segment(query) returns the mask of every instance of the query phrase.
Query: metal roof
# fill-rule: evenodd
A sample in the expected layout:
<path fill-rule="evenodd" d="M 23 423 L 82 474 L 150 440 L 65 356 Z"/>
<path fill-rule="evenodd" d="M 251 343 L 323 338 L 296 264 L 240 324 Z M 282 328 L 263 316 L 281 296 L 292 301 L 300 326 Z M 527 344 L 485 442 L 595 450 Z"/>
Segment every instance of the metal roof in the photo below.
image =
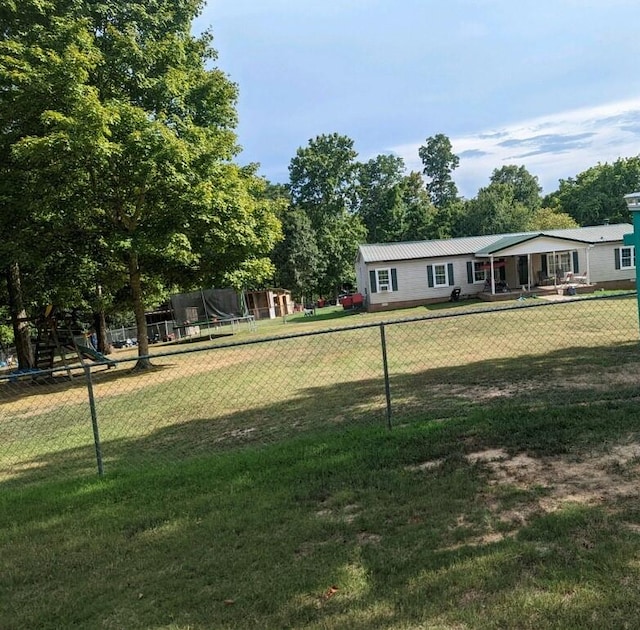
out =
<path fill-rule="evenodd" d="M 486 254 L 496 250 L 496 246 L 500 245 L 499 249 L 540 236 L 546 236 L 590 243 L 623 241 L 623 235 L 633 231 L 633 226 L 627 223 L 619 224 L 594 226 L 567 229 L 478 236 L 424 241 L 372 244 L 360 244 L 359 255 L 365 263 L 446 257 L 475 254 L 482 252 Z"/>
<path fill-rule="evenodd" d="M 541 233 L 533 233 L 531 234 L 507 236 L 499 239 L 490 245 L 475 252 L 476 255 L 490 255 L 494 253 L 519 244 L 523 243 L 541 236 Z"/>

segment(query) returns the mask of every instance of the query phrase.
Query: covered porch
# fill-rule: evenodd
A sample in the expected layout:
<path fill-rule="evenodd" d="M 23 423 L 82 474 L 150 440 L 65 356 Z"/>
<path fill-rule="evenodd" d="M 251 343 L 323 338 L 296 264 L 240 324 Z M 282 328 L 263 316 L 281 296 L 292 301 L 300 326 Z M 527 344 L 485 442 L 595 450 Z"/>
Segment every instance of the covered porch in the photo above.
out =
<path fill-rule="evenodd" d="M 562 296 L 579 295 L 593 293 L 596 289 L 596 284 L 580 284 L 571 283 L 567 284 L 562 284 L 546 286 L 535 286 L 530 289 L 520 287 L 512 288 L 504 292 L 494 293 L 482 291 L 475 296 L 482 301 L 493 302 L 512 300 L 522 298 L 550 298 L 554 296 Z"/>
<path fill-rule="evenodd" d="M 593 292 L 594 288 L 590 278 L 590 268 L 589 253 L 594 243 L 583 241 L 556 237 L 541 233 L 509 236 L 475 253 L 476 259 L 469 268 L 469 275 L 473 274 L 474 283 L 484 282 L 478 297 L 490 301 L 510 299 L 514 297 L 566 293 L 572 294 Z"/>

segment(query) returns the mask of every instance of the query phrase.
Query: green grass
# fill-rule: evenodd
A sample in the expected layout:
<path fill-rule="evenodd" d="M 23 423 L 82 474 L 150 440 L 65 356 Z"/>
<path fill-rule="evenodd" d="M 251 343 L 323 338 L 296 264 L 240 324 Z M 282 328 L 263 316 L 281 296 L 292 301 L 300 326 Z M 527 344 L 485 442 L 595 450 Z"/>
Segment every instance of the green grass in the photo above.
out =
<path fill-rule="evenodd" d="M 637 412 L 632 404 L 556 418 L 533 414 L 525 426 L 508 414 L 480 414 L 448 423 L 428 422 L 389 431 L 372 428 L 310 434 L 269 446 L 255 447 L 165 467 L 148 467 L 106 478 L 44 483 L 25 489 L 7 489 L 0 498 L 0 589 L 9 596 L 0 610 L 0 627 L 7 630 L 22 628 L 325 628 L 614 628 L 633 627 L 640 613 L 637 591 L 640 581 L 640 515 L 635 498 L 619 497 L 592 504 L 569 501 L 553 511 L 543 511 L 538 504 L 553 489 L 536 487 L 522 489 L 493 483 L 489 466 L 467 460 L 464 455 L 488 448 L 502 448 L 514 454 L 524 447 L 533 454 L 564 452 L 571 462 L 595 451 L 605 454 L 610 445 L 637 437 Z M 506 518 L 516 510 L 528 515 L 525 521 Z M 637 471 L 631 463 L 621 468 L 637 480 Z"/>
<path fill-rule="evenodd" d="M 634 628 L 640 615 L 640 514 L 638 494 L 640 444 L 637 321 L 634 300 L 586 301 L 550 307 L 483 313 L 386 325 L 393 430 L 387 430 L 379 328 L 341 329 L 339 324 L 387 322 L 391 315 L 337 315 L 339 319 L 272 324 L 246 340 L 335 325 L 336 332 L 155 358 L 156 371 L 132 375 L 125 365 L 93 375 L 106 477 L 97 479 L 86 390 L 80 378 L 47 385 L 13 384 L 0 393 L 0 463 L 4 474 L 0 501 L 0 628 L 164 628 L 176 630 L 267 628 L 413 630 L 419 628 Z M 419 314 L 412 309 L 398 315 L 407 319 Z"/>
<path fill-rule="evenodd" d="M 121 363 L 117 369 L 96 371 L 93 378 L 103 455 L 109 472 L 142 466 L 149 462 L 172 461 L 253 444 L 268 444 L 319 429 L 342 431 L 345 427 L 386 426 L 387 416 L 379 326 L 359 328 L 336 326 L 332 333 L 282 339 L 260 331 L 251 340 L 272 337 L 268 342 L 232 347 L 206 342 L 201 351 L 155 357 L 156 370 L 145 374 L 130 374 L 131 363 Z M 427 419 L 446 420 L 466 416 L 478 409 L 520 408 L 519 414 L 547 408 L 552 415 L 562 410 L 635 399 L 640 391 L 634 375 L 640 364 L 635 299 L 584 300 L 548 307 L 484 312 L 418 321 L 406 319 L 385 325 L 392 421 L 397 426 Z M 89 402 L 82 377 L 69 381 L 61 377 L 56 384 L 17 383 L 0 387 L 0 478 L 22 482 L 95 469 Z M 303 317 L 300 327 L 317 326 Z M 458 313 L 457 306 L 446 312 Z M 280 329 L 293 330 L 281 323 Z"/>

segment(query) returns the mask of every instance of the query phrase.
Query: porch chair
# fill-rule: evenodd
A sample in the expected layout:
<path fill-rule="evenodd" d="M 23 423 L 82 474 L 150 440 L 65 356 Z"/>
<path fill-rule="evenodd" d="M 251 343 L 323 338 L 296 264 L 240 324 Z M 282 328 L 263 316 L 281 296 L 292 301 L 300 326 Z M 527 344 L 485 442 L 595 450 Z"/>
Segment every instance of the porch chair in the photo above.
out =
<path fill-rule="evenodd" d="M 461 287 L 454 287 L 450 295 L 449 301 L 451 302 L 455 302 L 459 301 L 461 292 Z"/>
<path fill-rule="evenodd" d="M 553 283 L 552 279 L 551 279 L 546 271 L 540 271 L 537 272 L 538 278 L 538 286 L 547 286 Z"/>

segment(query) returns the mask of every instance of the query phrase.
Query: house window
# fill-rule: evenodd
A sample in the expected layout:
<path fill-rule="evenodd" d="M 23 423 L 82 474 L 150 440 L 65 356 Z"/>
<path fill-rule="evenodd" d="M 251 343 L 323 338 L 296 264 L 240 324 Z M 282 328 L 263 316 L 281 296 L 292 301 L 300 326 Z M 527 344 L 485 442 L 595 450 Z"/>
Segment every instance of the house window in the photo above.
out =
<path fill-rule="evenodd" d="M 474 262 L 474 272 L 473 277 L 474 283 L 483 283 L 489 275 L 489 270 L 484 268 L 485 263 L 481 262 Z"/>
<path fill-rule="evenodd" d="M 397 268 L 382 268 L 380 269 L 373 269 L 369 270 L 369 281 L 371 293 L 384 292 L 394 292 L 398 291 L 398 287 Z"/>
<path fill-rule="evenodd" d="M 506 280 L 506 263 L 504 257 L 490 261 L 485 260 L 479 261 L 467 261 L 467 280 L 468 284 L 484 284 L 491 280 L 491 269 L 493 268 L 494 277 L 496 281 Z"/>
<path fill-rule="evenodd" d="M 437 264 L 433 265 L 434 277 L 434 287 L 449 286 L 448 278 L 447 269 L 447 264 Z"/>
<path fill-rule="evenodd" d="M 547 254 L 547 272 L 550 277 L 557 276 L 563 276 L 567 273 L 572 271 L 571 258 L 571 252 L 560 252 L 562 253 Z"/>
<path fill-rule="evenodd" d="M 427 280 L 429 288 L 434 288 L 452 286 L 454 283 L 454 271 L 452 263 L 437 263 L 439 264 L 427 265 Z"/>
<path fill-rule="evenodd" d="M 380 292 L 389 291 L 391 290 L 391 274 L 390 269 L 376 269 L 376 277 L 378 289 Z"/>
<path fill-rule="evenodd" d="M 622 247 L 620 250 L 620 265 L 621 269 L 634 268 L 635 266 L 635 247 Z"/>

